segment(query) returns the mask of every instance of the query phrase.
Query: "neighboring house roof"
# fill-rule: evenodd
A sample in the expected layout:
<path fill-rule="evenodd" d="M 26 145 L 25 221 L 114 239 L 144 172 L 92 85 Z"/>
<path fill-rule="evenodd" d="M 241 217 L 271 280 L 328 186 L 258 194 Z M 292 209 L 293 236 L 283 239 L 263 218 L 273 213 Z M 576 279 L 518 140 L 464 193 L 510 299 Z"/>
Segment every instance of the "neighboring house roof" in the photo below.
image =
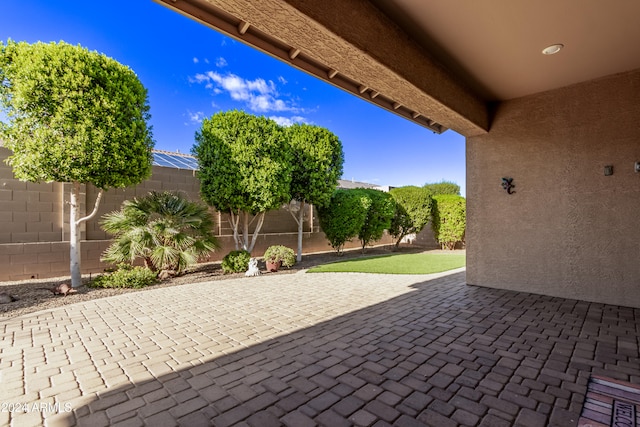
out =
<path fill-rule="evenodd" d="M 375 189 L 387 192 L 394 187 L 386 186 L 382 186 L 363 182 L 359 182 L 352 180 L 339 180 L 338 184 L 338 188 L 347 189 L 363 188 L 368 189 Z"/>

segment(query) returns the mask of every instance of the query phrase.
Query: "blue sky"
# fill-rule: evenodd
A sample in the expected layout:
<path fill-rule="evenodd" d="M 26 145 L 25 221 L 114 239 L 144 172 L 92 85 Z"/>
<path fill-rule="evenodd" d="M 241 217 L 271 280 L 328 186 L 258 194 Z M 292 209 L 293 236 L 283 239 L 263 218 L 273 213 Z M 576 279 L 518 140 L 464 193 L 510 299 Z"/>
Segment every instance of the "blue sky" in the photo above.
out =
<path fill-rule="evenodd" d="M 0 15 L 0 40 L 36 42 L 64 41 L 106 54 L 133 69 L 148 90 L 156 149 L 189 153 L 201 120 L 219 111 L 241 109 L 250 113 L 270 117 L 281 123 L 303 122 L 326 127 L 341 139 L 345 153 L 344 178 L 384 185 L 422 185 L 428 182 L 453 181 L 460 185 L 465 195 L 465 165 L 464 138 L 451 130 L 439 135 L 366 102 L 150 0 L 132 0 L 125 3 L 78 0 L 17 0 L 3 3 Z"/>

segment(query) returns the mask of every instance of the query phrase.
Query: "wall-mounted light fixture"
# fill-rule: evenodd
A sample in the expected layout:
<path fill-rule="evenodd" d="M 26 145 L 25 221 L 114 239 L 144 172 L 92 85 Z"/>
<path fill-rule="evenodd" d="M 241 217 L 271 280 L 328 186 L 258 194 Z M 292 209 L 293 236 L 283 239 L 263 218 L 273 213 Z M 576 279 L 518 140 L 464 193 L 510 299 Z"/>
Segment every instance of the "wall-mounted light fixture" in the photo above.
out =
<path fill-rule="evenodd" d="M 608 165 L 604 167 L 604 174 L 605 176 L 609 176 L 613 175 L 613 167 L 612 165 Z"/>
<path fill-rule="evenodd" d="M 635 172 L 640 173 L 640 162 L 635 162 Z"/>
<path fill-rule="evenodd" d="M 516 186 L 513 183 L 513 178 L 502 177 L 502 188 L 506 190 L 507 194 L 512 194 L 516 191 L 512 189 Z"/>

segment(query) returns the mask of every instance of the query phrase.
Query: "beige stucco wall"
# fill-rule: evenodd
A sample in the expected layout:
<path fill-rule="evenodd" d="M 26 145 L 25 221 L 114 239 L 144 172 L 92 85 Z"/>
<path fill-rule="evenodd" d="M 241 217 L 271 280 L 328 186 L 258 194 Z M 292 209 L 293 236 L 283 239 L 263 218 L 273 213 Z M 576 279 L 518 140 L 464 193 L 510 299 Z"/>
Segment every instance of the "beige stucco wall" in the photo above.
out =
<path fill-rule="evenodd" d="M 634 172 L 634 163 L 640 161 L 640 70 L 503 103 L 498 107 L 490 133 L 467 139 L 467 282 L 471 284 L 629 306 L 640 307 L 640 173 Z M 501 177 L 513 177 L 516 193 L 509 196 L 501 186 Z M 613 176 L 604 176 L 605 165 L 613 165 Z"/>

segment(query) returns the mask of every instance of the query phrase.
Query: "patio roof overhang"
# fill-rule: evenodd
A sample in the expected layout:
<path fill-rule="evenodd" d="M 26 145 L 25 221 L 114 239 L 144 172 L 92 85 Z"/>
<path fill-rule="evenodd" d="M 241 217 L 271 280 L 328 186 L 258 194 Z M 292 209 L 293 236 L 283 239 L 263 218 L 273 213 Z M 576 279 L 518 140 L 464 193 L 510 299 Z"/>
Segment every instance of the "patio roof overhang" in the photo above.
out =
<path fill-rule="evenodd" d="M 269 0 L 155 0 L 175 10 L 349 92 L 357 96 L 438 133 L 451 129 L 467 136 L 485 133 L 489 127 L 489 111 L 486 103 L 452 76 L 434 60 L 397 25 L 370 2 L 360 1 L 325 0 L 320 2 Z"/>
<path fill-rule="evenodd" d="M 259 0 L 154 0 L 265 52 L 355 95 L 439 133 L 451 129 L 469 138 L 489 132 L 493 113 L 497 103 L 640 68 L 640 55 L 636 52 L 640 41 L 640 26 L 636 24 L 640 11 L 640 1 L 605 3 L 598 0 L 581 0 L 522 2 L 499 0 L 489 2 L 464 2 L 409 0 Z M 566 46 L 557 56 L 542 55 L 542 49 L 557 42 Z"/>

